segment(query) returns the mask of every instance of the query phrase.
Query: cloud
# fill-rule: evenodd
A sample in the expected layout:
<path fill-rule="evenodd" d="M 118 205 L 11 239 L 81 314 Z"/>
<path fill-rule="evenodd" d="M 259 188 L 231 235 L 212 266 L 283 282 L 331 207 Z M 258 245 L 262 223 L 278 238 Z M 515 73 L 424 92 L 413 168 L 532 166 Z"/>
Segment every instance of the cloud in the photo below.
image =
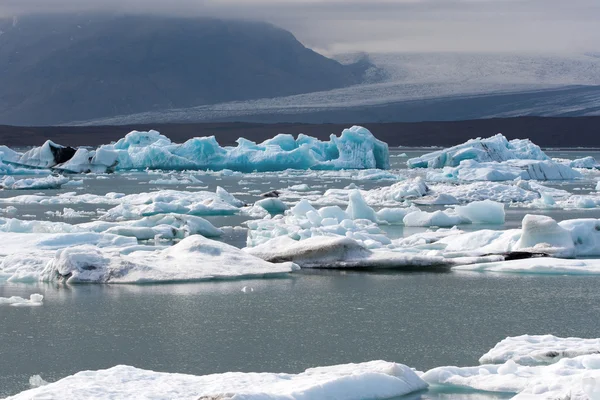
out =
<path fill-rule="evenodd" d="M 341 0 L 107 0 L 1 0 L 0 15 L 10 15 L 36 12 L 93 11 L 168 14 L 187 16 L 209 16 L 221 18 L 242 18 L 268 21 L 290 30 L 305 44 L 326 53 L 334 53 L 360 51 L 377 52 L 409 51 L 546 52 L 578 52 L 599 50 L 600 36 L 600 1 L 595 0 Z"/>

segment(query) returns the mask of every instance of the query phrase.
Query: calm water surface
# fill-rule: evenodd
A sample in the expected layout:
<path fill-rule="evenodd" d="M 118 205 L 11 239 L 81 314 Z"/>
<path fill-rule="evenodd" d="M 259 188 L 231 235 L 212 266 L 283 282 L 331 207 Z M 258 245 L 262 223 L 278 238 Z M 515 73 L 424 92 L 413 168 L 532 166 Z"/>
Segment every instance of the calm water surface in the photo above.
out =
<path fill-rule="evenodd" d="M 7 395 L 27 388 L 28 378 L 36 373 L 51 381 L 82 370 L 103 368 L 124 364 L 161 371 L 201 374 L 231 371 L 252 371 L 299 372 L 309 367 L 381 359 L 400 362 L 421 370 L 443 365 L 476 365 L 479 357 L 507 335 L 552 333 L 561 336 L 599 337 L 600 331 L 600 277 L 504 275 L 471 273 L 384 273 L 302 272 L 288 278 L 173 285 L 96 285 L 58 286 L 0 285 L 0 296 L 44 294 L 44 306 L 35 308 L 0 307 L 0 394 Z M 242 293 L 243 286 L 251 286 L 255 292 Z"/>

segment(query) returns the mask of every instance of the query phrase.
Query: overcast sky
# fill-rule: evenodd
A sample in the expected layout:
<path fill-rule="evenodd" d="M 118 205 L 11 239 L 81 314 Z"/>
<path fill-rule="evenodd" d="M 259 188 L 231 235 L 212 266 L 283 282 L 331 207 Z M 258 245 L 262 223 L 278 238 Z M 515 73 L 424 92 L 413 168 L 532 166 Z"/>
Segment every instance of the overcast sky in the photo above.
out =
<path fill-rule="evenodd" d="M 146 12 L 265 20 L 290 30 L 306 45 L 328 54 L 362 51 L 371 52 L 422 51 L 533 52 L 552 53 L 600 51 L 600 0 L 0 0 L 0 16 L 35 12 L 77 10 L 93 10 L 132 12 Z"/>

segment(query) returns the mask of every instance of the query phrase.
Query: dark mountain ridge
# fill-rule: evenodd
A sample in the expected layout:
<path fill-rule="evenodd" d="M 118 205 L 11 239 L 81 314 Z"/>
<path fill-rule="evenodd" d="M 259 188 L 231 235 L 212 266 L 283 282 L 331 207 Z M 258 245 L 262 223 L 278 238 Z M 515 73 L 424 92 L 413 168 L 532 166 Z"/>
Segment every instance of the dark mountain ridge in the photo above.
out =
<path fill-rule="evenodd" d="M 353 65 L 344 65 L 306 48 L 289 32 L 266 23 L 246 21 L 228 21 L 206 18 L 188 18 L 139 15 L 79 14 L 35 15 L 0 20 L 0 123 L 28 125 L 52 125 L 75 120 L 82 120 L 171 108 L 188 107 L 230 101 L 282 96 L 345 87 L 362 82 L 365 71 L 373 66 L 364 59 Z"/>

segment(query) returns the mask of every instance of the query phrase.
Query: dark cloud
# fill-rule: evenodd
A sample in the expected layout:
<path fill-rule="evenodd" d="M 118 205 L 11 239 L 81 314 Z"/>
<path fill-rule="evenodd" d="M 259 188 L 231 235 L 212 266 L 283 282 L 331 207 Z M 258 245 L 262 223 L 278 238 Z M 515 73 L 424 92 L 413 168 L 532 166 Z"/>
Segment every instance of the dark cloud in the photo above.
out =
<path fill-rule="evenodd" d="M 98 11 L 169 14 L 188 16 L 210 16 L 222 18 L 243 18 L 269 21 L 290 30 L 307 45 L 328 53 L 359 51 L 411 51 L 570 52 L 597 51 L 600 38 L 600 0 L 354 0 L 109 0 L 3 0 L 0 4 L 0 16 L 37 12 Z"/>

